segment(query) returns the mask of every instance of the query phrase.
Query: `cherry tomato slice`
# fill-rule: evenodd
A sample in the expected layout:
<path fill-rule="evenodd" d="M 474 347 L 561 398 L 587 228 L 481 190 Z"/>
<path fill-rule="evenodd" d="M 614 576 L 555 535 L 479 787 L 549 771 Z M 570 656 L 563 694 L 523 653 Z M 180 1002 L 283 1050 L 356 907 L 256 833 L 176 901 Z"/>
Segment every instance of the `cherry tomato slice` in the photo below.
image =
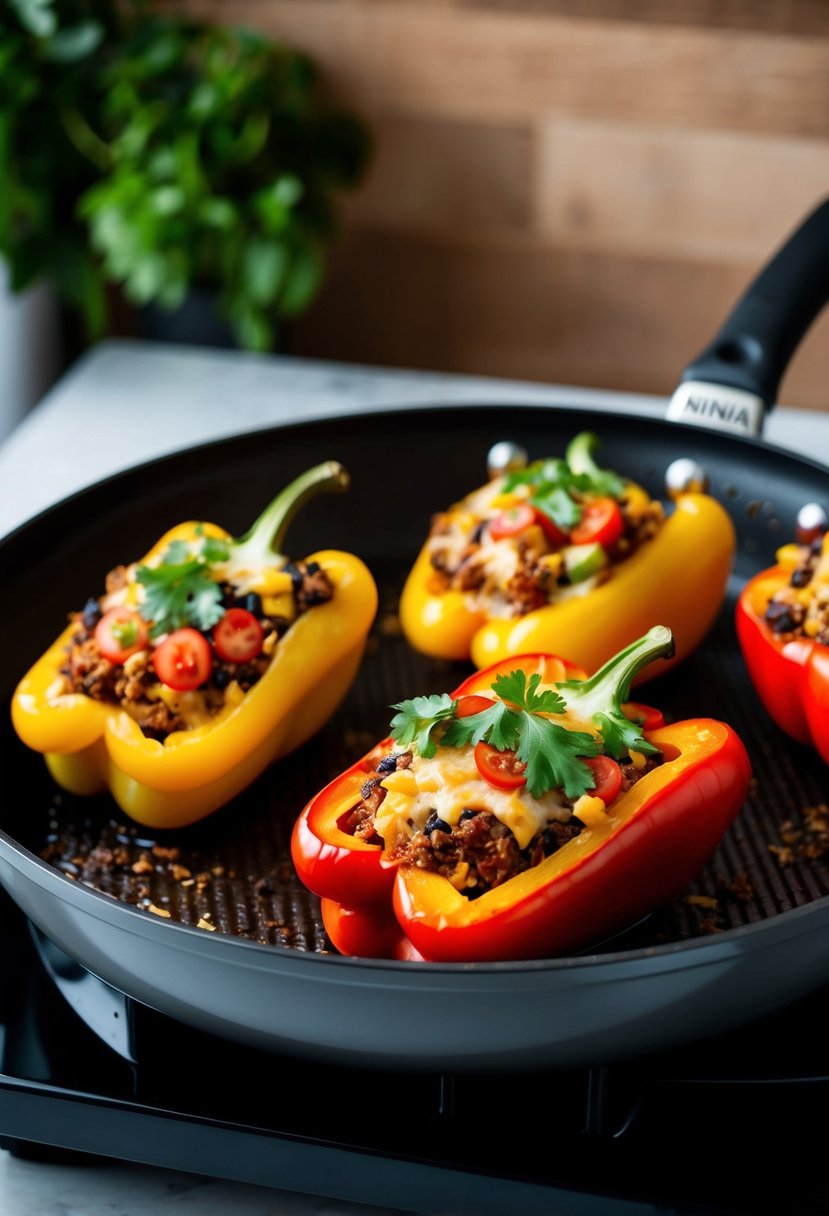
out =
<path fill-rule="evenodd" d="M 153 665 L 160 682 L 176 691 L 191 691 L 201 686 L 210 676 L 213 664 L 210 646 L 204 635 L 192 628 L 186 627 L 173 632 L 154 650 Z"/>
<path fill-rule="evenodd" d="M 642 731 L 646 732 L 658 729 L 665 725 L 665 719 L 661 710 L 640 702 L 625 702 L 622 707 L 625 717 L 640 724 Z"/>
<path fill-rule="evenodd" d="M 526 784 L 526 766 L 513 751 L 500 751 L 481 740 L 475 747 L 474 757 L 477 768 L 482 777 L 496 788 L 507 790 L 518 789 Z"/>
<path fill-rule="evenodd" d="M 110 609 L 102 616 L 95 627 L 94 638 L 98 649 L 103 657 L 113 664 L 123 664 L 127 658 L 145 648 L 148 642 L 148 626 L 137 612 L 125 606 L 118 606 Z"/>
<path fill-rule="evenodd" d="M 624 519 L 618 503 L 613 498 L 603 497 L 586 503 L 581 518 L 571 532 L 570 540 L 575 545 L 579 544 L 598 543 L 604 546 L 612 546 L 624 532 Z"/>
<path fill-rule="evenodd" d="M 619 794 L 622 782 L 622 774 L 619 764 L 609 756 L 600 755 L 584 759 L 584 763 L 593 771 L 595 786 L 590 792 L 594 796 L 602 799 L 606 806 L 611 804 Z"/>
<path fill-rule="evenodd" d="M 261 653 L 264 637 L 264 632 L 260 621 L 246 609 L 235 607 L 228 610 L 213 629 L 213 645 L 218 656 L 225 661 L 236 663 L 248 662 Z"/>
<path fill-rule="evenodd" d="M 456 712 L 456 718 L 462 718 L 482 712 L 492 707 L 495 702 L 493 698 L 476 695 L 468 695 L 460 698 L 457 705 Z"/>
<path fill-rule="evenodd" d="M 493 540 L 498 540 L 518 535 L 536 522 L 536 510 L 527 503 L 520 503 L 503 511 L 489 522 L 489 533 Z"/>

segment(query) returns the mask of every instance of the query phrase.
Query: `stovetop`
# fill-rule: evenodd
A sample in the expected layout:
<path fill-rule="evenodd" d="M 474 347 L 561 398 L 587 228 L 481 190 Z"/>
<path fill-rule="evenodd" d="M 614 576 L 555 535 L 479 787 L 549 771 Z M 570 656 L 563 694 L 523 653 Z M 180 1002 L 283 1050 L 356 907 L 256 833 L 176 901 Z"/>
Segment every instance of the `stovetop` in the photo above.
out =
<path fill-rule="evenodd" d="M 549 1212 L 559 1202 L 567 1212 L 635 1216 L 646 1212 L 720 1214 L 825 1213 L 829 1196 L 823 1163 L 829 1090 L 829 990 L 822 989 L 777 1015 L 715 1039 L 623 1064 L 553 1073 L 435 1075 L 358 1070 L 257 1052 L 192 1030 L 128 999 L 93 977 L 37 934 L 3 895 L 0 940 L 6 980 L 0 995 L 0 1145 L 18 1155 L 57 1159 L 87 1153 L 378 1205 L 441 1213 Z"/>

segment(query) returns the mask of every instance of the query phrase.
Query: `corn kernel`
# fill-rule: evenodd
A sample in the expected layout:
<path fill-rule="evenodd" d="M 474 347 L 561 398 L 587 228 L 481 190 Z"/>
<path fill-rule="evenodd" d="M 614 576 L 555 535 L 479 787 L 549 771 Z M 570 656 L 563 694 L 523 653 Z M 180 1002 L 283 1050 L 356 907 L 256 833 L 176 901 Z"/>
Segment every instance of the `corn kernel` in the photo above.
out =
<path fill-rule="evenodd" d="M 649 508 L 651 501 L 650 497 L 644 488 L 633 482 L 628 482 L 625 487 L 625 497 L 628 514 L 635 519 L 643 515 Z"/>
<path fill-rule="evenodd" d="M 647 761 L 645 755 L 642 753 L 634 750 L 630 750 L 630 758 L 635 768 L 640 771 L 645 768 Z"/>
<path fill-rule="evenodd" d="M 296 613 L 295 601 L 291 591 L 281 594 L 264 596 L 262 602 L 263 610 L 267 616 L 285 619 L 292 622 Z"/>
<path fill-rule="evenodd" d="M 407 770 L 399 770 L 386 776 L 381 783 L 382 787 L 388 791 L 404 795 L 413 798 L 418 794 L 418 785 L 414 775 Z"/>
<path fill-rule="evenodd" d="M 267 569 L 260 572 L 250 580 L 250 590 L 262 596 L 279 596 L 292 591 L 293 582 L 290 574 L 282 570 L 272 569 Z"/>
<path fill-rule="evenodd" d="M 241 703 L 245 696 L 245 692 L 236 680 L 232 680 L 227 686 L 224 692 L 224 697 L 225 705 L 234 707 Z"/>
<path fill-rule="evenodd" d="M 586 827 L 598 827 L 607 825 L 606 806 L 601 798 L 584 793 L 576 802 L 573 808 L 574 815 L 582 821 Z"/>
<path fill-rule="evenodd" d="M 816 619 L 809 619 L 804 622 L 803 629 L 807 637 L 814 638 L 821 632 L 821 627 L 820 622 Z"/>
<path fill-rule="evenodd" d="M 788 569 L 793 569 L 800 563 L 801 548 L 796 544 L 792 543 L 788 543 L 777 549 L 775 556 L 778 564 Z"/>
<path fill-rule="evenodd" d="M 466 884 L 466 880 L 470 869 L 468 862 L 463 861 L 459 862 L 449 879 L 450 884 L 458 891 L 462 890 Z"/>
<path fill-rule="evenodd" d="M 558 577 L 563 566 L 563 559 L 560 553 L 551 553 L 541 557 L 538 564 L 553 577 Z"/>
<path fill-rule="evenodd" d="M 503 511 L 515 506 L 521 501 L 516 494 L 512 492 L 498 494 L 492 499 L 490 504 L 492 508 Z"/>

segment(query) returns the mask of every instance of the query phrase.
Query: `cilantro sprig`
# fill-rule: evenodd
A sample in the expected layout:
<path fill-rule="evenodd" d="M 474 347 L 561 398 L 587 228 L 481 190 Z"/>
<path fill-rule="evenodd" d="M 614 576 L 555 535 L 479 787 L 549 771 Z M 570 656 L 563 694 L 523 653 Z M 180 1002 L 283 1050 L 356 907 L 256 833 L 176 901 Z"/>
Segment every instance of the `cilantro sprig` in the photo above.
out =
<path fill-rule="evenodd" d="M 237 539 L 207 535 L 203 524 L 196 525 L 194 532 L 199 544 L 194 545 L 182 539 L 170 542 L 157 565 L 142 565 L 137 568 L 135 578 L 146 590 L 140 614 L 152 624 L 151 637 L 190 625 L 206 632 L 224 616 L 220 583 L 247 579 L 267 568 L 278 568 L 287 560 L 279 553 L 288 527 L 296 514 L 307 501 L 323 492 L 343 492 L 349 485 L 349 474 L 337 461 L 326 461 L 306 471 L 279 492 L 246 533 Z"/>
<path fill-rule="evenodd" d="M 171 541 L 157 566 L 142 565 L 137 568 L 135 578 L 146 590 L 140 609 L 143 617 L 152 623 L 150 634 L 154 637 L 190 625 L 204 631 L 208 630 L 220 620 L 224 613 L 221 588 L 210 572 L 211 564 L 225 559 L 228 545 L 214 537 L 204 537 L 196 550 L 183 540 Z"/>
<path fill-rule="evenodd" d="M 497 676 L 490 686 L 498 699 L 478 713 L 457 717 L 458 703 L 446 694 L 417 697 L 392 706 L 397 712 L 391 723 L 391 736 L 401 745 L 414 747 L 425 759 L 434 756 L 438 747 L 472 747 L 483 741 L 500 751 L 513 751 L 525 765 L 527 790 L 536 798 L 557 787 L 573 800 L 595 787 L 595 777 L 585 760 L 604 751 L 618 760 L 635 751 L 645 754 L 658 754 L 659 749 L 644 738 L 639 724 L 626 718 L 621 705 L 629 698 L 631 683 L 636 674 L 657 657 L 671 658 L 675 646 L 670 629 L 659 625 L 621 651 L 590 678 L 559 683 L 555 688 L 540 689 L 541 673 L 528 676 L 521 668 Z M 574 709 L 582 720 L 594 722 L 600 734 L 571 730 L 551 718 Z"/>
<path fill-rule="evenodd" d="M 568 797 L 577 798 L 595 783 L 593 774 L 581 760 L 601 752 L 601 741 L 587 732 L 570 730 L 542 715 L 565 713 L 566 703 L 557 690 L 547 689 L 539 694 L 540 672 L 528 677 L 522 669 L 495 678 L 491 687 L 500 699 L 491 709 L 453 721 L 444 737 L 444 742 L 457 747 L 483 740 L 500 750 L 512 750 L 526 766 L 527 789 L 536 798 L 554 788 L 562 788 Z"/>
<path fill-rule="evenodd" d="M 437 728 L 453 717 L 458 703 L 446 694 L 434 694 L 410 699 L 391 706 L 398 711 L 391 723 L 391 735 L 404 746 L 414 746 L 422 757 L 431 758 L 437 750 L 437 739 L 432 736 Z"/>
<path fill-rule="evenodd" d="M 624 495 L 625 483 L 614 471 L 600 468 L 595 462 L 594 453 L 600 443 L 598 437 L 591 432 L 583 432 L 573 438 L 567 448 L 565 459 L 546 459 L 537 461 L 508 475 L 504 485 L 504 492 L 509 493 L 520 485 L 529 486 L 532 492 L 527 501 L 563 531 L 569 531 L 580 521 L 583 509 L 580 500 L 583 496 L 607 496 L 619 499 Z"/>

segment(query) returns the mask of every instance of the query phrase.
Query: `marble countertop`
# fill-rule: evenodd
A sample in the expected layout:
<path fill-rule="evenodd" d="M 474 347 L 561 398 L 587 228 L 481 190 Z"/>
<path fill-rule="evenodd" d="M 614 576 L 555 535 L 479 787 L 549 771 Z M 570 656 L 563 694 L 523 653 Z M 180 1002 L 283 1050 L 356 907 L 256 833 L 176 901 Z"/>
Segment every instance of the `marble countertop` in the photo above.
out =
<path fill-rule="evenodd" d="M 439 402 L 524 403 L 543 407 L 572 405 L 661 418 L 668 404 L 663 398 L 507 380 L 370 367 L 111 340 L 93 349 L 70 370 L 0 446 L 0 536 L 81 487 L 151 458 L 202 442 L 289 421 Z M 387 1210 L 151 1168 L 114 1163 L 97 1166 L 67 1166 L 27 1162 L 0 1152 L 0 1213 L 4 1216 L 319 1216 L 380 1216 Z M 765 437 L 775 445 L 807 453 L 829 464 L 829 415 L 777 407 L 768 420 Z M 577 1210 L 587 1216 L 591 1207 L 580 1201 Z"/>

